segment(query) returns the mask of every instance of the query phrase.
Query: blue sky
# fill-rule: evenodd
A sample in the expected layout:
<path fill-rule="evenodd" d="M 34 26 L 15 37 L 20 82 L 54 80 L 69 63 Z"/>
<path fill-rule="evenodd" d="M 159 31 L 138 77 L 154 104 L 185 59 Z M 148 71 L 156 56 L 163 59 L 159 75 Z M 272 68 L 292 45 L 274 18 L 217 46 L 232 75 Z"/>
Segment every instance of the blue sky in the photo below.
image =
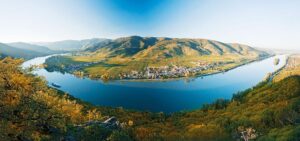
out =
<path fill-rule="evenodd" d="M 193 0 L 25 0 L 0 0 L 0 42 L 29 41 L 52 41 L 70 39 L 81 39 L 98 37 L 103 38 L 114 38 L 133 35 L 163 37 L 161 36 L 186 38 L 204 38 L 217 40 L 225 42 L 235 42 L 242 43 L 257 47 L 289 49 L 300 49 L 300 0 Z"/>

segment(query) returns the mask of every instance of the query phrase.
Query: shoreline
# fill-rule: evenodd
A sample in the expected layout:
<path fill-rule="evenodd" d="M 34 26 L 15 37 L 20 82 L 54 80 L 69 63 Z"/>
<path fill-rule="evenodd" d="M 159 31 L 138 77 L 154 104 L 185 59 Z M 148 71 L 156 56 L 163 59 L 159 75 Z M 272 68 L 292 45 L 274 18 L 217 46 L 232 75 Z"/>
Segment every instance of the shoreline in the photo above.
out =
<path fill-rule="evenodd" d="M 271 73 L 269 77 L 267 78 L 269 82 L 270 83 L 274 82 L 274 76 L 275 78 L 277 74 L 278 75 L 281 71 L 285 69 L 288 64 L 289 60 L 291 56 L 291 54 L 288 54 L 286 55 L 287 57 L 285 61 L 285 63 L 282 67 L 275 71 Z"/>
<path fill-rule="evenodd" d="M 161 80 L 116 80 L 110 81 L 105 84 L 107 82 L 104 82 L 100 80 L 94 80 L 87 78 L 90 81 L 94 81 L 98 83 L 101 83 L 101 85 L 109 85 L 115 83 L 126 83 L 126 82 L 130 83 L 131 82 L 129 81 L 138 83 L 141 82 L 145 82 L 145 83 L 149 82 L 150 85 L 151 81 L 153 83 L 159 83 L 159 82 L 163 83 L 183 81 L 187 81 L 184 83 L 192 83 L 195 81 L 193 80 L 201 79 L 201 76 L 206 76 L 221 73 L 223 72 L 215 72 L 213 73 L 207 74 L 199 76 L 199 75 L 195 77 L 185 77 L 169 79 Z M 77 99 L 81 99 L 80 100 L 93 105 L 103 107 L 111 108 L 122 107 L 125 109 L 131 110 L 134 111 L 140 111 L 144 112 L 145 111 L 152 112 L 156 113 L 161 111 L 150 110 L 152 109 L 143 110 L 145 109 L 140 109 L 133 107 L 126 107 L 126 105 L 118 106 L 113 106 L 109 104 L 107 105 L 102 105 L 102 104 L 97 102 L 95 103 L 87 99 L 77 97 Z M 269 60 L 273 61 L 274 57 L 275 58 L 277 57 L 273 55 L 274 56 L 266 56 L 262 58 L 238 65 L 227 70 L 227 71 L 250 64 L 254 62 L 260 63 L 262 61 Z M 173 113 L 175 112 L 190 111 L 195 109 L 191 108 L 193 109 L 188 108 L 184 108 L 180 110 L 173 110 L 175 111 L 169 110 L 166 111 L 162 110 L 162 111 L 166 113 Z M 64 89 L 56 88 L 50 85 L 52 83 L 48 83 L 48 87 L 65 92 L 74 97 L 74 93 Z M 82 79 L 74 75 L 70 74 L 68 75 L 73 75 L 71 76 L 78 79 Z M 222 76 L 222 74 L 218 75 L 216 76 Z M 224 73 L 225 76 L 228 73 Z M 55 81 L 59 83 L 59 80 Z M 254 65 L 255 67 L 256 63 L 254 63 Z M 62 87 L 64 87 L 63 84 Z M 75 94 L 76 96 L 76 91 Z"/>
<path fill-rule="evenodd" d="M 87 76 L 89 75 L 83 75 L 85 76 L 81 77 L 70 72 L 64 72 L 70 74 L 76 77 L 84 79 L 88 79 L 97 81 L 101 81 L 105 83 L 114 82 L 166 82 L 170 81 L 185 80 L 183 79 L 189 80 L 198 78 L 217 74 L 224 73 L 242 66 L 247 65 L 252 63 L 261 61 L 272 57 L 276 56 L 276 54 L 273 54 L 259 58 L 255 60 L 251 60 L 251 61 L 234 66 L 230 68 L 224 69 L 223 71 L 209 72 L 211 73 L 202 74 L 198 74 L 191 76 L 182 76 L 178 77 L 162 78 L 152 79 L 140 78 L 142 79 L 137 78 L 121 79 L 112 79 L 104 80 L 100 78 L 93 78 Z M 67 55 L 65 54 L 56 54 L 52 55 L 49 55 L 49 57 L 59 55 Z M 41 63 L 44 64 L 45 62 Z M 47 69 L 45 68 L 44 68 L 45 70 Z M 46 57 L 48 56 L 43 56 Z M 58 71 L 53 71 L 56 72 Z"/>
<path fill-rule="evenodd" d="M 177 77 L 171 78 L 173 77 L 167 78 L 149 79 L 113 79 L 105 81 L 106 80 L 100 79 L 95 79 L 85 76 L 81 78 L 87 79 L 85 78 L 97 81 L 100 81 L 108 83 L 111 82 L 163 82 L 174 81 L 187 79 L 196 79 L 196 78 L 208 76 L 217 74 L 224 73 L 242 66 L 247 65 L 252 63 L 261 61 L 272 57 L 277 56 L 274 54 L 272 55 L 271 55 L 257 59 L 258 60 L 252 60 L 246 63 L 240 64 L 231 68 L 227 69 L 226 69 L 223 71 L 212 72 L 210 73 L 204 74 L 200 74 L 192 76 L 181 77 Z M 69 73 L 75 76 L 77 76 L 71 73 Z"/>

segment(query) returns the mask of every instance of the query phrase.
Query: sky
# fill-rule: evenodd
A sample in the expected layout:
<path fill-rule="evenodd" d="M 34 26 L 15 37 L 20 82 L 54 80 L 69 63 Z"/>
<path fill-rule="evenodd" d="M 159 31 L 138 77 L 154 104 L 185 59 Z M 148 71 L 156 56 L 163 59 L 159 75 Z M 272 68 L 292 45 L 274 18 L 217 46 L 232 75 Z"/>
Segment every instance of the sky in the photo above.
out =
<path fill-rule="evenodd" d="M 300 0 L 0 0 L 0 42 L 11 42 L 22 41 L 26 42 L 43 41 L 53 41 L 71 39 L 104 38 L 115 38 L 134 35 L 145 36 L 165 37 L 188 38 L 200 38 L 211 39 L 229 43 L 241 43 L 250 45 L 255 47 L 283 49 L 300 49 Z"/>

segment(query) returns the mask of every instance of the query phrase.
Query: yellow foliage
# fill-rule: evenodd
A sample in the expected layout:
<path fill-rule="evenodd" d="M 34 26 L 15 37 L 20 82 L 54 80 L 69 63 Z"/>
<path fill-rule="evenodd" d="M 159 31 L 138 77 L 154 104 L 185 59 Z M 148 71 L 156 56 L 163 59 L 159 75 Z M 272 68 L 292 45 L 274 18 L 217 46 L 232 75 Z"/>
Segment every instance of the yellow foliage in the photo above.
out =
<path fill-rule="evenodd" d="M 129 120 L 128 123 L 129 126 L 133 126 L 133 121 L 131 120 Z"/>

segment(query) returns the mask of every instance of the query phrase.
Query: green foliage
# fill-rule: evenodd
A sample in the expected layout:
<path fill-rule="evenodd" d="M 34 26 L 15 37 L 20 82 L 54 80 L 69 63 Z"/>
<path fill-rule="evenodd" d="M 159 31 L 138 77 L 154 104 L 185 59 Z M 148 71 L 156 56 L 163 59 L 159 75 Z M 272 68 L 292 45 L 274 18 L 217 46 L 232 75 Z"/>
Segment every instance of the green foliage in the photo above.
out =
<path fill-rule="evenodd" d="M 116 130 L 118 131 L 113 131 L 113 132 L 108 139 L 110 141 L 132 141 L 132 140 L 127 133 L 120 131 Z"/>
<path fill-rule="evenodd" d="M 259 137 L 259 141 L 296 141 L 300 140 L 300 127 L 299 125 L 297 126 L 288 126 L 281 128 L 275 128 L 271 130 L 270 131 L 267 135 L 263 135 L 260 139 Z"/>
<path fill-rule="evenodd" d="M 206 111 L 209 110 L 217 110 L 226 108 L 227 106 L 230 102 L 229 100 L 223 99 L 217 99 L 216 101 L 210 104 L 204 104 L 202 108 L 202 110 Z"/>
<path fill-rule="evenodd" d="M 72 137 L 78 140 L 94 141 L 99 140 L 104 140 L 108 138 L 112 135 L 113 131 L 102 127 L 97 125 L 92 125 L 94 126 L 89 126 L 82 129 L 80 129 L 76 128 L 71 131 L 69 131 L 69 135 L 72 135 L 69 137 Z"/>

